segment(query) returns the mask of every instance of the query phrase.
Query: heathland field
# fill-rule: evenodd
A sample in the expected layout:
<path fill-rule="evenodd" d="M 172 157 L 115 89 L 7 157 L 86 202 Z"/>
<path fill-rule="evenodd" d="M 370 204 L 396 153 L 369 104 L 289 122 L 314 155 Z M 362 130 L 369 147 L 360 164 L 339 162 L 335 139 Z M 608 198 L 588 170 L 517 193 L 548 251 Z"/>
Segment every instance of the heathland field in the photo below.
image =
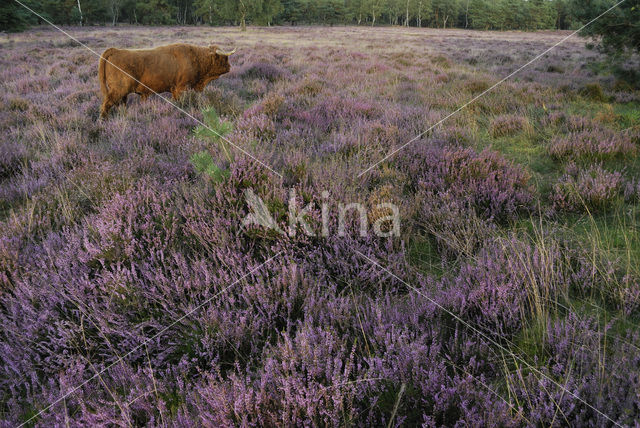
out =
<path fill-rule="evenodd" d="M 493 85 L 569 34 L 380 28 L 319 27 L 229 28 L 189 27 L 64 28 L 99 54 L 108 47 L 146 48 L 179 41 L 239 50 L 230 58 L 231 70 L 200 93 L 188 91 L 173 106 L 156 95 L 143 102 L 134 94 L 105 120 L 98 120 L 101 98 L 97 74 L 98 57 L 53 28 L 40 28 L 0 37 L 0 425 L 77 426 L 113 425 L 210 426 L 628 426 L 640 419 L 640 93 L 607 73 L 599 53 L 574 36 L 492 90 Z M 362 232 L 358 208 L 340 210 L 350 203 L 358 203 L 368 223 Z M 257 207 L 270 214 L 273 222 L 258 224 Z"/>

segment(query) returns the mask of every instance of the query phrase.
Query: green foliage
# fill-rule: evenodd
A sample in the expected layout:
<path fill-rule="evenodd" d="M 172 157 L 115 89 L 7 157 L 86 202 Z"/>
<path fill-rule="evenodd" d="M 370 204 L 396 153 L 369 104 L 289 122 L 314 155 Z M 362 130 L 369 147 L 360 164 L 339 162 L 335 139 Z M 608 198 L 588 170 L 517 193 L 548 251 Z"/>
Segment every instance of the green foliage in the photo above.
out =
<path fill-rule="evenodd" d="M 627 0 L 601 16 L 605 12 L 618 2 L 614 0 L 573 0 L 573 14 L 584 24 L 596 19 L 582 31 L 583 35 L 593 36 L 595 38 L 600 38 L 601 48 L 612 56 L 618 56 L 627 54 L 631 51 L 640 52 L 640 7 L 640 0 Z"/>
<path fill-rule="evenodd" d="M 558 8 L 553 4 L 561 2 L 551 2 L 539 0 L 535 0 L 524 2 L 517 0 L 471 0 L 469 5 L 470 25 L 473 28 L 487 30 L 512 30 L 516 29 L 529 30 L 552 28 L 558 24 Z"/>
<path fill-rule="evenodd" d="M 582 95 L 594 101 L 601 102 L 606 102 L 607 98 L 600 84 L 596 83 L 589 83 L 580 91 L 581 95 Z"/>
<path fill-rule="evenodd" d="M 563 29 L 576 27 L 581 22 L 612 4 L 613 0 L 591 0 L 587 2 L 588 7 L 576 7 L 578 0 L 80 0 L 81 15 L 77 0 L 23 0 L 48 19 L 58 24 L 82 24 L 109 23 L 116 25 L 120 22 L 151 25 L 192 24 L 225 25 L 263 25 L 282 24 L 295 25 L 301 23 L 374 25 L 379 24 L 445 28 L 455 27 L 500 30 L 529 30 L 559 28 Z M 632 6 L 640 0 L 628 0 L 616 15 L 593 26 L 591 35 L 606 34 L 602 44 L 615 49 L 622 45 L 630 47 L 637 42 L 638 27 L 632 24 L 638 21 L 638 10 Z M 17 31 L 39 23 L 36 17 L 11 0 L 0 6 L 0 30 Z M 632 38 L 623 37 L 619 27 L 614 24 L 619 17 L 623 17 L 624 34 L 636 34 Z"/>
<path fill-rule="evenodd" d="M 203 122 L 208 126 L 199 126 L 196 130 L 197 135 L 200 136 L 209 138 L 216 142 L 234 129 L 232 123 L 226 121 L 222 121 L 214 108 L 208 108 L 203 111 Z"/>
<path fill-rule="evenodd" d="M 135 7 L 136 9 L 136 14 L 140 15 L 139 19 L 142 24 L 153 25 L 165 25 L 174 23 L 173 18 L 176 11 L 176 7 L 172 5 L 166 0 L 149 0 L 142 2 L 138 2 Z"/>
<path fill-rule="evenodd" d="M 197 136 L 209 139 L 216 143 L 218 143 L 224 152 L 229 162 L 233 162 L 233 158 L 227 146 L 224 136 L 233 130 L 233 126 L 230 122 L 222 121 L 214 108 L 208 108 L 203 111 L 203 120 L 206 126 L 198 126 L 195 132 Z"/>
<path fill-rule="evenodd" d="M 0 4 L 0 31 L 9 31 L 14 32 L 23 30 L 33 23 L 31 15 L 28 11 L 13 1 L 7 1 Z"/>
<path fill-rule="evenodd" d="M 221 168 L 216 165 L 212 156 L 209 151 L 204 151 L 193 154 L 190 159 L 190 160 L 195 170 L 200 173 L 208 175 L 212 180 L 212 181 L 216 183 L 224 181 L 229 175 L 229 171 Z"/>
<path fill-rule="evenodd" d="M 595 20 L 582 31 L 582 35 L 593 37 L 600 50 L 608 54 L 611 71 L 620 79 L 628 82 L 635 87 L 639 87 L 638 81 L 640 74 L 640 69 L 629 69 L 625 64 L 626 60 L 634 53 L 640 53 L 640 0 L 627 0 L 607 12 L 606 11 L 617 3 L 613 0 L 572 0 L 572 10 L 577 19 L 584 24 Z"/>

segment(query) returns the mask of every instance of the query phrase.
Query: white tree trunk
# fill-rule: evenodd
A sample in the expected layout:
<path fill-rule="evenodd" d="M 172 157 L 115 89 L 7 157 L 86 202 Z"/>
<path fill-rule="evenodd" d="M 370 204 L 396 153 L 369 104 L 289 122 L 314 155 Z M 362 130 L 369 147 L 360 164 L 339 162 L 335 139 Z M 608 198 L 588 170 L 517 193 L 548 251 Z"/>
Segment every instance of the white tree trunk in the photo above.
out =
<path fill-rule="evenodd" d="M 83 18 L 82 11 L 81 7 L 80 0 L 77 0 L 77 2 L 80 18 L 80 26 L 83 26 Z"/>
<path fill-rule="evenodd" d="M 375 23 L 376 16 L 375 15 L 375 3 L 372 2 L 372 22 L 371 26 L 373 27 Z"/>
<path fill-rule="evenodd" d="M 407 0 L 406 7 L 406 13 L 405 26 L 409 27 L 409 4 L 410 0 Z"/>
<path fill-rule="evenodd" d="M 465 28 L 468 28 L 468 20 L 469 4 L 469 0 L 467 0 L 466 6 L 465 17 Z"/>

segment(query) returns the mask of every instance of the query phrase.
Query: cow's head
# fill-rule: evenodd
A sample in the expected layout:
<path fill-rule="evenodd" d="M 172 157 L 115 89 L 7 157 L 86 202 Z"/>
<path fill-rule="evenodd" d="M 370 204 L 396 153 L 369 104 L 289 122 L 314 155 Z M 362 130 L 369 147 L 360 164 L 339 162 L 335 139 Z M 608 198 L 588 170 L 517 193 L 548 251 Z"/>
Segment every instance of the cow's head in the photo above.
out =
<path fill-rule="evenodd" d="M 229 52 L 225 52 L 221 50 L 215 45 L 211 45 L 209 48 L 212 53 L 212 64 L 211 68 L 210 73 L 214 75 L 219 75 L 227 73 L 230 71 L 229 56 L 236 52 L 236 48 Z"/>

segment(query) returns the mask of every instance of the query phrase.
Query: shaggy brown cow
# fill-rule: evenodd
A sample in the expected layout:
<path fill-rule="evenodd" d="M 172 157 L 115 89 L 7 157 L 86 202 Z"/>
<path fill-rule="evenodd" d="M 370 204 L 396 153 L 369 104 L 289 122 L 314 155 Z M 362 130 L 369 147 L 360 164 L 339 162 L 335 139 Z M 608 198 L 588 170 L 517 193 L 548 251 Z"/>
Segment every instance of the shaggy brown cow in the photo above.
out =
<path fill-rule="evenodd" d="M 134 50 L 110 48 L 104 51 L 99 62 L 99 79 L 104 100 L 101 109 L 101 117 L 104 118 L 112 107 L 126 102 L 127 95 L 131 93 L 140 94 L 144 100 L 152 93 L 171 92 L 174 99 L 178 99 L 181 93 L 190 88 L 200 92 L 211 81 L 228 72 L 230 68 L 228 56 L 236 51 L 223 52 L 215 46 L 203 47 L 187 44 L 174 44 L 151 49 Z"/>

